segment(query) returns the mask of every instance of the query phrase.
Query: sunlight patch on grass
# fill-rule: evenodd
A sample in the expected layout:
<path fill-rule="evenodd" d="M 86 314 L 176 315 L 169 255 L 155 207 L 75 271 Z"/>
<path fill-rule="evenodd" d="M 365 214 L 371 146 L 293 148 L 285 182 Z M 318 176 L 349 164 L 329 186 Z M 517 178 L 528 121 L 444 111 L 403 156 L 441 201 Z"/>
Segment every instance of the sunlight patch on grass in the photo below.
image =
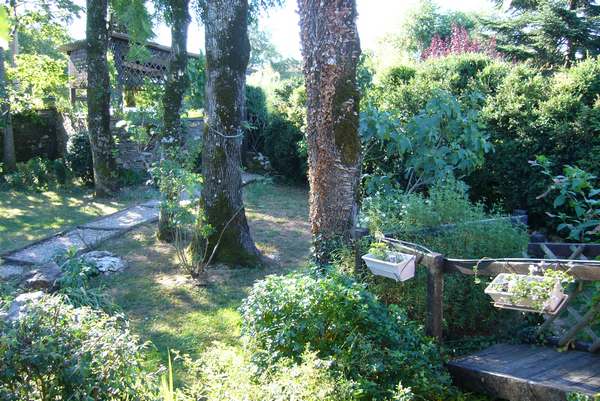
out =
<path fill-rule="evenodd" d="M 7 234 L 0 236 L 0 253 L 7 252 L 24 246 L 28 243 L 87 222 L 97 217 L 113 213 L 132 204 L 156 196 L 153 192 L 143 187 L 125 190 L 114 199 L 100 200 L 94 200 L 91 188 L 73 187 L 41 192 L 24 192 L 12 190 L 0 191 L 0 231 Z"/>

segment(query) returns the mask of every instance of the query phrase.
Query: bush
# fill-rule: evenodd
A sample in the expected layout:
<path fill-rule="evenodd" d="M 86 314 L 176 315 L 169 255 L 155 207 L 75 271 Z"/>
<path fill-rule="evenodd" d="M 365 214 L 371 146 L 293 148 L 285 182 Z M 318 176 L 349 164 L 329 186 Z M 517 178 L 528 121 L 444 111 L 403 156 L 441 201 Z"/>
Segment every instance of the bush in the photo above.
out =
<path fill-rule="evenodd" d="M 69 173 L 63 159 L 52 160 L 36 157 L 24 163 L 18 163 L 16 171 L 3 175 L 3 182 L 13 189 L 40 191 L 46 190 L 50 187 L 56 185 L 65 185 L 67 181 Z"/>
<path fill-rule="evenodd" d="M 441 90 L 451 93 L 461 104 L 479 112 L 482 131 L 488 133 L 495 152 L 486 153 L 484 165 L 464 178 L 471 188 L 470 195 L 474 200 L 483 201 L 488 205 L 501 205 L 505 210 L 526 209 L 534 227 L 547 226 L 545 211 L 552 205 L 537 198 L 544 190 L 539 174 L 530 168 L 527 162 L 542 154 L 556 161 L 557 165 L 578 165 L 596 176 L 600 175 L 600 160 L 594 151 L 600 148 L 600 58 L 589 58 L 570 67 L 554 71 L 542 70 L 526 64 L 513 64 L 493 59 L 482 54 L 463 54 L 431 60 L 408 66 L 401 65 L 390 69 L 368 95 L 364 102 L 392 115 L 402 123 L 408 123 Z M 390 167 L 388 158 L 382 157 L 366 167 L 366 172 L 392 176 L 398 173 L 396 166 Z"/>
<path fill-rule="evenodd" d="M 242 333 L 249 339 L 254 361 L 263 371 L 282 360 L 291 359 L 299 363 L 304 352 L 315 351 L 318 358 L 331 359 L 333 370 L 342 374 L 348 380 L 356 383 L 363 399 L 375 399 L 392 395 L 400 382 L 403 387 L 410 387 L 416 395 L 429 399 L 441 399 L 449 383 L 449 378 L 443 367 L 439 351 L 433 342 L 425 337 L 421 329 L 396 307 L 389 309 L 377 301 L 376 297 L 367 291 L 364 286 L 336 274 L 320 278 L 298 274 L 285 276 L 270 276 L 255 285 L 241 307 L 243 318 Z"/>
<path fill-rule="evenodd" d="M 302 132 L 288 120 L 281 115 L 276 113 L 270 116 L 270 120 L 264 135 L 265 140 L 264 147 L 264 152 L 271 163 L 272 167 L 286 178 L 292 181 L 301 182 L 306 179 L 307 169 L 307 164 L 306 153 L 302 152 L 301 143 L 303 136 Z"/>
<path fill-rule="evenodd" d="M 306 353 L 301 356 L 301 363 L 296 364 L 288 360 L 282 360 L 261 375 L 256 375 L 247 353 L 221 344 L 213 344 L 210 350 L 204 354 L 202 359 L 194 361 L 184 356 L 184 365 L 189 375 L 193 378 L 189 383 L 178 395 L 180 399 L 215 401 L 266 401 L 270 400 L 293 401 L 297 400 L 308 401 L 349 401 L 354 399 L 353 385 L 334 373 L 330 369 L 331 362 L 319 359 L 314 353 Z"/>
<path fill-rule="evenodd" d="M 75 177 L 81 179 L 84 184 L 89 185 L 93 185 L 94 181 L 92 156 L 88 133 L 83 131 L 78 131 L 69 140 L 66 157 L 67 165 Z"/>
<path fill-rule="evenodd" d="M 448 257 L 462 258 L 507 257 L 519 257 L 526 248 L 529 239 L 525 227 L 517 226 L 506 220 L 481 223 L 473 222 L 502 216 L 485 212 L 482 204 L 470 203 L 464 184 L 454 181 L 432 187 L 427 198 L 420 194 L 405 195 L 402 191 L 390 191 L 378 194 L 365 200 L 362 219 L 372 232 L 389 233 L 396 238 L 421 244 Z M 471 277 L 459 274 L 445 276 L 444 305 L 445 330 L 451 339 L 465 335 L 488 334 L 497 332 L 508 315 L 492 307 L 489 298 L 483 291 L 488 280 L 475 280 Z M 370 288 L 387 303 L 405 305 L 411 318 L 424 322 L 426 314 L 426 296 L 427 280 L 426 269 L 418 267 L 415 279 L 399 284 L 368 275 L 366 280 L 372 284 Z"/>
<path fill-rule="evenodd" d="M 126 323 L 119 317 L 113 317 L 86 307 L 76 308 L 66 303 L 61 296 L 44 296 L 41 300 L 30 303 L 27 312 L 14 322 L 0 322 L 0 400 L 37 400 L 41 401 L 72 400 L 144 400 L 146 392 L 143 383 L 141 364 L 141 346 L 135 337 L 131 335 Z"/>

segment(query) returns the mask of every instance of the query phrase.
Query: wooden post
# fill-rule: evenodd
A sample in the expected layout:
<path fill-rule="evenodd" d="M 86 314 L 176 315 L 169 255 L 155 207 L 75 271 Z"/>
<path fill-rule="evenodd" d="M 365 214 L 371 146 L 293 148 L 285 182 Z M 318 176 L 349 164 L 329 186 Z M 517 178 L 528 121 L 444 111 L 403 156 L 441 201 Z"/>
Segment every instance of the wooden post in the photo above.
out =
<path fill-rule="evenodd" d="M 428 264 L 427 297 L 427 312 L 426 331 L 427 335 L 434 337 L 441 343 L 443 335 L 442 325 L 443 319 L 443 288 L 444 282 L 443 278 L 444 257 L 440 254 L 432 254 L 432 263 Z"/>

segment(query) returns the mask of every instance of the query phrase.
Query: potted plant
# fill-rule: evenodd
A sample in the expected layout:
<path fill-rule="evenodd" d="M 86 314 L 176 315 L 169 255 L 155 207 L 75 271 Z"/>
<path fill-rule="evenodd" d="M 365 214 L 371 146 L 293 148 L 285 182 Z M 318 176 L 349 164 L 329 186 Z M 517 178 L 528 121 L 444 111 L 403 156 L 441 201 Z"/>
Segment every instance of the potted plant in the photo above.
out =
<path fill-rule="evenodd" d="M 389 250 L 387 244 L 382 242 L 372 243 L 368 254 L 361 256 L 367 266 L 373 274 L 380 276 L 391 278 L 397 281 L 405 281 L 413 277 L 415 273 L 415 256 Z"/>
<path fill-rule="evenodd" d="M 564 271 L 550 268 L 546 268 L 542 267 L 530 266 L 530 274 L 519 274 L 501 273 L 488 285 L 485 291 L 494 301 L 494 305 L 500 308 L 513 309 L 532 312 L 552 314 L 558 313 L 562 304 L 569 297 L 564 292 L 563 283 L 573 282 L 573 277 Z"/>

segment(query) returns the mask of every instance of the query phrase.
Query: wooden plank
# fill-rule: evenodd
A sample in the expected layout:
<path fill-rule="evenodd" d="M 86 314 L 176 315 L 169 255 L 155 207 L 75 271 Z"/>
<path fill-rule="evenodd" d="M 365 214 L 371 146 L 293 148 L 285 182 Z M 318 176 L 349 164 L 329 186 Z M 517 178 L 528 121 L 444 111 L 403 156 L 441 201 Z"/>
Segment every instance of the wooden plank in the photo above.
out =
<path fill-rule="evenodd" d="M 448 367 L 457 384 L 468 389 L 511 401 L 565 401 L 567 393 L 578 392 L 592 396 L 600 391 L 600 356 L 580 351 L 558 352 L 551 348 L 525 345 L 509 345 L 501 344 L 489 348 L 481 352 L 451 361 Z"/>
<path fill-rule="evenodd" d="M 565 259 L 557 259 L 553 260 L 543 259 L 526 259 L 518 258 L 512 259 L 508 258 L 506 259 L 483 259 L 479 260 L 471 259 L 446 259 L 444 270 L 447 273 L 460 273 L 468 275 L 476 275 L 495 276 L 501 273 L 507 273 L 528 274 L 530 266 L 543 262 L 549 264 L 554 265 L 563 270 L 568 270 L 575 277 L 580 280 L 587 281 L 600 281 L 600 261 L 576 261 Z"/>

